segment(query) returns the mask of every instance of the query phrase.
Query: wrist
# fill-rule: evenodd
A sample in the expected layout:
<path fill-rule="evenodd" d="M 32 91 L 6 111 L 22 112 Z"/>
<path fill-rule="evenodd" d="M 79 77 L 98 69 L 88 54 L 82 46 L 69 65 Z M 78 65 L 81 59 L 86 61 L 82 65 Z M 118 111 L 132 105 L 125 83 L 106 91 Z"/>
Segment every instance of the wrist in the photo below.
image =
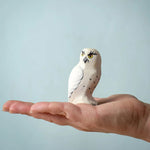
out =
<path fill-rule="evenodd" d="M 143 140 L 145 140 L 149 142 L 150 142 L 150 104 L 144 103 L 145 107 L 145 117 L 144 115 L 145 119 L 145 123 L 143 127 Z"/>
<path fill-rule="evenodd" d="M 150 142 L 150 104 L 145 103 L 141 102 L 138 104 L 140 104 L 139 107 L 140 105 L 139 109 L 140 108 L 138 112 L 138 114 L 136 114 L 135 124 L 130 128 L 129 129 L 126 135 L 126 132 L 125 135 L 131 136 L 136 138 L 144 140 L 148 142 Z"/>
<path fill-rule="evenodd" d="M 135 128 L 133 136 L 132 134 L 131 136 L 136 137 L 134 138 L 138 138 L 144 140 L 148 142 L 150 142 L 150 104 L 144 103 L 143 104 L 143 111 L 140 112 L 138 123 L 136 127 Z"/>

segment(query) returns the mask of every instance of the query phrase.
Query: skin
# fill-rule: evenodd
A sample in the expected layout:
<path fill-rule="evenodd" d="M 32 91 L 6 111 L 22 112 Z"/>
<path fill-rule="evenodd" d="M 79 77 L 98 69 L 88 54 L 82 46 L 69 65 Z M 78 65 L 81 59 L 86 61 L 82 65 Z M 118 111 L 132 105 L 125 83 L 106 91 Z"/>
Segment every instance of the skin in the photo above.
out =
<path fill-rule="evenodd" d="M 98 132 L 113 133 L 130 136 L 144 140 L 150 143 L 150 104 L 147 104 L 140 101 L 135 97 L 131 95 L 123 94 L 113 95 L 106 98 L 94 98 L 98 101 L 99 105 L 94 106 L 87 104 L 74 104 L 67 102 L 41 102 L 35 103 L 12 100 L 6 102 L 3 106 L 3 110 L 12 113 L 23 114 L 31 116 L 38 119 L 42 119 L 60 125 L 68 125 L 80 130 L 85 131 L 94 132 Z"/>

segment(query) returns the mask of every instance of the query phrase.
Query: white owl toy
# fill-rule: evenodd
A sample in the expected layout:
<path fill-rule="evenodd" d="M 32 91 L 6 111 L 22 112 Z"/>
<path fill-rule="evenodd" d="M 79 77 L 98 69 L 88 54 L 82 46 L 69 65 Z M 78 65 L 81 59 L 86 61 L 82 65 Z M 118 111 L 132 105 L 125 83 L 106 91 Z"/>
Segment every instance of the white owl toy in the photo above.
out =
<path fill-rule="evenodd" d="M 101 75 L 101 57 L 99 53 L 96 49 L 88 48 L 84 48 L 86 49 L 83 49 L 80 55 L 80 60 L 78 64 L 74 67 L 70 75 L 68 85 L 68 96 L 69 102 L 73 103 L 74 104 L 81 103 L 85 103 L 95 105 L 97 105 L 97 103 L 92 96 L 93 92 L 97 85 L 100 79 Z"/>

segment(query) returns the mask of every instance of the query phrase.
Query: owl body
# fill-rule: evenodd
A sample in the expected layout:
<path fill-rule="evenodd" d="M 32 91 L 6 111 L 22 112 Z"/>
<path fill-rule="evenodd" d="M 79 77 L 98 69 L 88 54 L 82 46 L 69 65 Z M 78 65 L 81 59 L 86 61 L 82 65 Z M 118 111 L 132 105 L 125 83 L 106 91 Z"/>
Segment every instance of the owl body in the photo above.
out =
<path fill-rule="evenodd" d="M 69 102 L 76 104 L 79 103 L 85 103 L 95 105 L 97 105 L 97 103 L 92 96 L 93 92 L 97 85 L 100 79 L 101 75 L 101 59 L 100 55 L 98 51 L 94 49 L 86 48 L 87 49 L 83 49 L 80 56 L 80 60 L 78 64 L 74 67 L 70 75 L 68 85 L 68 94 Z"/>

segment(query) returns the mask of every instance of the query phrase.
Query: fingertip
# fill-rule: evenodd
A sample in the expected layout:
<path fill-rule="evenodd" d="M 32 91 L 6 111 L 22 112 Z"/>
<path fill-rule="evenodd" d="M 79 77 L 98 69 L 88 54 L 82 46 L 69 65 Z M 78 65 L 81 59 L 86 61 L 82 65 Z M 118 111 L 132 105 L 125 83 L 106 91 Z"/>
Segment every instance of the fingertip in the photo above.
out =
<path fill-rule="evenodd" d="M 32 107 L 34 106 L 31 106 L 29 113 L 31 114 L 35 113 L 35 109 L 33 108 Z"/>
<path fill-rule="evenodd" d="M 40 102 L 36 103 L 31 106 L 29 113 L 30 111 L 30 114 L 35 113 L 37 110 L 38 109 L 40 108 L 42 103 Z"/>
<path fill-rule="evenodd" d="M 2 110 L 6 112 L 9 112 L 9 107 L 10 109 L 11 104 L 15 102 L 14 100 L 8 100 L 5 104 L 4 102 L 3 109 Z"/>
<path fill-rule="evenodd" d="M 13 113 L 12 114 L 16 113 L 16 110 L 14 108 L 10 108 L 9 111 L 9 113 Z"/>
<path fill-rule="evenodd" d="M 29 112 L 31 114 L 35 112 L 37 105 L 37 103 L 36 103 L 32 105 Z"/>
<path fill-rule="evenodd" d="M 40 102 L 33 104 L 30 109 L 30 113 L 35 113 L 46 112 L 50 103 L 51 102 Z"/>
<path fill-rule="evenodd" d="M 8 106 L 5 104 L 4 103 L 2 110 L 3 111 L 8 112 L 9 110 Z"/>
<path fill-rule="evenodd" d="M 16 103 L 12 103 L 9 107 L 9 113 L 16 113 L 16 106 L 18 102 L 14 102 Z"/>

